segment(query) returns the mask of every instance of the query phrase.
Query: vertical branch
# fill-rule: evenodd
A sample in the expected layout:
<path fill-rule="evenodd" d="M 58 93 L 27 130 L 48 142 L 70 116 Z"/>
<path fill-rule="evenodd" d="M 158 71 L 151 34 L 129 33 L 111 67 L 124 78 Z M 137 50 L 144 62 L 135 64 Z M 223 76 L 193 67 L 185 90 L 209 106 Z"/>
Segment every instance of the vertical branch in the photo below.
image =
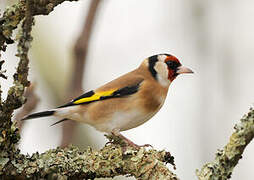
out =
<path fill-rule="evenodd" d="M 84 67 L 86 62 L 87 53 L 88 53 L 90 39 L 94 25 L 96 14 L 97 12 L 98 14 L 98 7 L 101 0 L 91 0 L 90 5 L 81 34 L 77 40 L 73 50 L 74 50 L 74 62 L 73 71 L 69 88 L 67 94 L 68 99 L 70 99 L 81 94 L 83 92 L 82 83 L 84 71 Z M 69 144 L 72 138 L 75 126 L 75 122 L 69 121 L 69 123 L 64 123 L 63 126 L 63 135 L 62 139 L 61 146 L 64 147 Z"/>
<path fill-rule="evenodd" d="M 14 80 L 14 86 L 10 87 L 7 98 L 2 104 L 0 114 L 0 136 L 1 142 L 0 147 L 1 151 L 0 151 L 2 156 L 7 156 L 6 154 L 2 154 L 4 151 L 13 153 L 13 149 L 15 148 L 15 144 L 19 139 L 19 135 L 18 135 L 16 126 L 12 123 L 11 119 L 13 111 L 18 108 L 22 106 L 25 102 L 25 98 L 23 95 L 25 87 L 29 87 L 29 81 L 27 80 L 28 72 L 28 65 L 29 61 L 28 57 L 28 53 L 32 39 L 31 34 L 32 26 L 34 22 L 34 18 L 32 17 L 31 6 L 30 1 L 26 1 L 26 7 L 25 18 L 22 24 L 21 35 L 18 39 L 18 51 L 17 55 L 20 59 L 16 72 L 13 76 Z"/>
<path fill-rule="evenodd" d="M 18 53 L 16 54 L 20 59 L 17 69 L 16 73 L 13 75 L 14 81 L 14 86 L 10 88 L 8 94 L 7 99 L 5 105 L 6 110 L 13 110 L 19 108 L 25 102 L 25 98 L 23 97 L 24 89 L 24 88 L 29 86 L 29 81 L 27 80 L 28 72 L 28 65 L 29 61 L 28 57 L 28 53 L 32 39 L 31 32 L 34 19 L 31 14 L 29 6 L 29 1 L 27 1 L 26 4 L 27 9 L 25 14 L 25 18 L 22 24 L 21 36 L 18 42 Z M 17 102 L 13 102 L 13 100 L 18 100 Z M 8 106 L 6 105 L 11 105 L 10 104 L 14 106 Z"/>

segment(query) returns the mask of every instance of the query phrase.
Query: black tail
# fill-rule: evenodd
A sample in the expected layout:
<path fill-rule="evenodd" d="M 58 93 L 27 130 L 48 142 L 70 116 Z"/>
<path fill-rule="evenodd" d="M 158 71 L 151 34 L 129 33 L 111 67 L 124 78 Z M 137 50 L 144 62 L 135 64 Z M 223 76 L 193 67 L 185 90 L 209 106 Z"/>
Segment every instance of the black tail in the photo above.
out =
<path fill-rule="evenodd" d="M 31 114 L 23 118 L 22 120 L 25 120 L 37 118 L 49 116 L 53 115 L 53 114 L 56 112 L 52 110 L 50 111 L 45 111 Z"/>

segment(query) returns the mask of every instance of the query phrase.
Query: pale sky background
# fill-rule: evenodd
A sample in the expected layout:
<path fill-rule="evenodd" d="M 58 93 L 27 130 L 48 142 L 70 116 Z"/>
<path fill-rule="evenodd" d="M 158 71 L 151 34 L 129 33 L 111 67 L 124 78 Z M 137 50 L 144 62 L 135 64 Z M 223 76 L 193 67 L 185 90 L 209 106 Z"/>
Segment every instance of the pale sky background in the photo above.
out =
<path fill-rule="evenodd" d="M 181 179 L 196 179 L 195 169 L 200 168 L 205 163 L 214 159 L 216 150 L 224 147 L 233 131 L 233 127 L 254 103 L 254 87 L 253 83 L 254 71 L 254 20 L 254 1 L 248 0 L 244 1 L 236 0 L 229 1 L 223 0 L 195 0 L 191 1 L 177 0 L 136 0 L 123 1 L 115 0 L 106 0 L 101 3 L 90 46 L 84 78 L 84 90 L 93 89 L 119 76 L 136 68 L 146 57 L 160 53 L 169 53 L 177 56 L 184 65 L 194 70 L 195 74 L 179 76 L 171 86 L 165 103 L 161 110 L 149 121 L 140 127 L 122 133 L 138 144 L 144 144 L 149 143 L 159 150 L 164 149 L 171 152 L 175 159 L 177 170 L 170 168 Z M 30 79 L 37 82 L 36 93 L 42 98 L 36 110 L 37 111 L 55 107 L 52 99 L 51 90 L 40 75 L 40 66 L 38 62 L 41 57 L 49 71 L 58 71 L 52 78 L 58 87 L 63 87 L 59 82 L 68 77 L 72 55 L 72 48 L 81 30 L 89 0 L 82 0 L 78 2 L 66 2 L 59 6 L 48 16 L 37 16 L 33 33 L 34 37 L 33 49 L 31 53 L 31 64 Z M 21 148 L 23 153 L 41 152 L 59 145 L 61 137 L 61 126 L 48 127 L 54 121 L 50 118 L 43 118 L 36 121 L 30 121 L 26 123 L 22 134 Z M 254 179 L 254 145 L 252 141 L 245 151 L 240 162 L 233 172 L 232 179 L 236 180 L 241 179 L 250 180 Z M 88 132 L 88 138 L 94 141 L 90 146 L 97 148 L 102 148 L 106 141 L 103 134 L 86 125 L 80 124 L 76 134 L 79 138 L 78 142 L 82 144 L 82 132 Z M 14 56 L 15 46 L 11 45 L 2 58 L 8 59 L 4 67 L 8 70 L 8 80 L 2 83 L 5 92 L 12 82 L 12 76 L 17 62 Z M 58 66 L 47 66 L 52 62 L 57 62 Z M 1 10 L 4 5 L 0 3 Z"/>

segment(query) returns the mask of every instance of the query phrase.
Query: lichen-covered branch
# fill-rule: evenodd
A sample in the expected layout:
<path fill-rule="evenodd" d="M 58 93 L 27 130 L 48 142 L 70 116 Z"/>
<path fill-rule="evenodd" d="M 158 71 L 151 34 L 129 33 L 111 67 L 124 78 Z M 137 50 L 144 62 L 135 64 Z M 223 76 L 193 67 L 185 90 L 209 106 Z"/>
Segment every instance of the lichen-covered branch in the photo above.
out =
<path fill-rule="evenodd" d="M 3 79 L 7 79 L 7 75 L 6 77 L 5 73 L 7 71 L 2 69 L 2 65 L 3 65 L 5 61 L 3 60 L 1 61 L 0 62 L 0 79 L 3 78 Z M 0 85 L 0 109 L 2 109 L 2 97 L 1 84 Z M 1 58 L 1 54 L 0 56 Z"/>
<path fill-rule="evenodd" d="M 11 120 L 12 114 L 14 110 L 22 106 L 25 102 L 25 98 L 23 95 L 25 87 L 29 87 L 29 81 L 27 80 L 29 59 L 28 58 L 28 53 L 32 39 L 31 33 L 32 27 L 34 20 L 33 16 L 40 14 L 47 14 L 52 11 L 54 7 L 65 0 L 20 0 L 19 2 L 11 7 L 6 9 L 3 15 L 0 19 L 0 52 L 6 50 L 6 45 L 12 43 L 13 43 L 12 37 L 12 33 L 15 28 L 17 28 L 18 24 L 23 20 L 21 30 L 18 34 L 15 40 L 19 42 L 17 46 L 18 51 L 17 55 L 20 59 L 17 69 L 16 73 L 13 75 L 14 79 L 14 85 L 9 89 L 7 97 L 5 101 L 1 101 L 0 110 L 0 161 L 7 159 L 12 159 L 15 151 L 15 146 L 19 139 L 18 129 L 17 129 L 15 124 Z M 41 6 L 45 4 L 45 7 Z"/>
<path fill-rule="evenodd" d="M 27 0 L 26 7 L 27 11 L 25 13 L 25 18 L 23 22 L 19 38 L 17 38 L 18 42 L 18 51 L 17 55 L 20 59 L 17 69 L 16 73 L 13 75 L 14 79 L 14 85 L 9 89 L 7 99 L 1 104 L 0 117 L 0 142 L 1 156 L 4 157 L 10 156 L 10 154 L 6 154 L 6 151 L 13 151 L 15 147 L 15 143 L 18 142 L 19 138 L 17 131 L 11 120 L 12 114 L 14 110 L 20 107 L 25 103 L 25 99 L 23 95 L 24 91 L 24 88 L 29 86 L 29 81 L 27 80 L 28 72 L 28 61 L 29 63 L 28 55 L 28 51 L 30 47 L 30 44 L 32 40 L 31 33 L 33 22 L 33 18 L 29 9 L 31 4 Z"/>
<path fill-rule="evenodd" d="M 77 0 L 20 0 L 18 3 L 6 9 L 3 15 L 0 19 L 0 51 L 4 51 L 6 50 L 6 46 L 7 44 L 11 44 L 14 42 L 12 38 L 12 34 L 14 29 L 16 29 L 19 23 L 25 18 L 26 8 L 26 2 L 29 2 L 31 5 L 31 14 L 32 16 L 39 15 L 47 15 L 55 9 L 53 8 L 65 1 L 79 1 Z"/>
<path fill-rule="evenodd" d="M 21 177 L 25 178 L 38 179 L 42 178 L 49 179 L 55 177 L 51 179 L 92 179 L 100 177 L 114 177 L 120 175 L 134 176 L 138 179 L 152 179 L 175 180 L 179 179 L 164 165 L 167 163 L 172 163 L 172 156 L 167 151 L 146 150 L 142 147 L 139 151 L 127 146 L 124 152 L 120 145 L 110 144 L 98 151 L 89 148 L 81 152 L 78 148 L 71 146 L 64 149 L 59 148 L 47 151 L 41 154 L 36 153 L 31 156 L 26 156 L 22 155 L 17 152 L 14 159 L 6 166 L 0 170 L 0 178 L 16 178 Z M 0 160 L 0 167 L 7 163 L 8 159 Z"/>
<path fill-rule="evenodd" d="M 4 73 L 6 72 L 6 70 L 2 70 L 2 66 L 5 61 L 0 61 L 0 77 L 4 79 L 7 79 L 7 77 Z"/>
<path fill-rule="evenodd" d="M 200 180 L 225 180 L 230 178 L 234 168 L 237 164 L 238 162 L 241 158 L 244 150 L 252 139 L 253 139 L 254 135 L 254 109 L 250 109 L 249 113 L 242 118 L 240 123 L 236 125 L 235 124 L 234 130 L 235 129 L 234 133 L 231 136 L 229 142 L 224 148 L 223 150 L 219 150 L 216 154 L 216 157 L 214 161 L 206 164 L 202 167 L 202 169 L 196 172 L 197 175 Z"/>

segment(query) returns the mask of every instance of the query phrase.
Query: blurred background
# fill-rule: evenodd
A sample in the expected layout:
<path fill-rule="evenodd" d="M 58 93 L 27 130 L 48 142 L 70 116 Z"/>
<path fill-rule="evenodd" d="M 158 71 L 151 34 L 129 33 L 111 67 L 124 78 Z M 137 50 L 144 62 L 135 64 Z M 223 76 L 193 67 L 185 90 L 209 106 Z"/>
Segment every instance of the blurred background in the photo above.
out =
<path fill-rule="evenodd" d="M 139 127 L 122 133 L 139 145 L 149 143 L 159 150 L 164 149 L 171 152 L 175 159 L 177 171 L 170 167 L 181 179 L 196 179 L 195 169 L 200 168 L 205 163 L 214 159 L 215 152 L 226 144 L 234 126 L 253 104 L 254 100 L 254 87 L 253 83 L 254 69 L 254 10 L 254 1 L 248 0 L 243 1 L 237 0 L 228 1 L 224 0 L 205 1 L 201 0 L 186 1 L 182 0 L 172 0 L 168 1 L 160 0 L 130 0 L 126 1 L 112 0 L 81 0 L 77 2 L 66 2 L 60 5 L 48 16 L 37 16 L 33 32 L 34 39 L 30 53 L 30 71 L 29 78 L 35 87 L 34 92 L 40 99 L 34 111 L 38 111 L 53 108 L 81 93 L 95 88 L 119 76 L 136 68 L 145 58 L 158 53 L 169 53 L 175 55 L 186 66 L 194 70 L 195 74 L 179 76 L 172 84 L 165 104 L 159 112 L 150 121 Z M 49 126 L 58 119 L 44 118 L 34 121 L 27 121 L 22 126 L 22 136 L 20 147 L 23 153 L 43 152 L 51 148 L 71 143 L 83 148 L 90 146 L 97 149 L 102 148 L 106 142 L 103 134 L 86 125 L 67 122 L 51 127 Z M 241 179 L 250 180 L 254 179 L 254 145 L 252 141 L 245 151 L 242 159 L 235 169 L 232 176 L 233 180 Z M 12 83 L 12 75 L 19 60 L 14 56 L 16 52 L 15 45 L 10 45 L 2 58 L 7 60 L 3 67 L 7 70 L 8 80 L 1 80 L 5 98 L 7 89 Z M 83 39 L 87 53 L 83 54 L 85 61 L 79 65 L 75 59 L 78 51 L 73 51 L 76 43 L 82 32 L 89 13 L 94 12 L 95 16 L 89 17 L 92 22 L 91 32 L 85 32 L 88 39 Z M 81 86 L 74 90 L 72 85 L 75 71 L 77 67 L 81 67 Z M 14 4 L 15 0 L 1 0 L 0 4 L 1 14 L 6 6 Z"/>

